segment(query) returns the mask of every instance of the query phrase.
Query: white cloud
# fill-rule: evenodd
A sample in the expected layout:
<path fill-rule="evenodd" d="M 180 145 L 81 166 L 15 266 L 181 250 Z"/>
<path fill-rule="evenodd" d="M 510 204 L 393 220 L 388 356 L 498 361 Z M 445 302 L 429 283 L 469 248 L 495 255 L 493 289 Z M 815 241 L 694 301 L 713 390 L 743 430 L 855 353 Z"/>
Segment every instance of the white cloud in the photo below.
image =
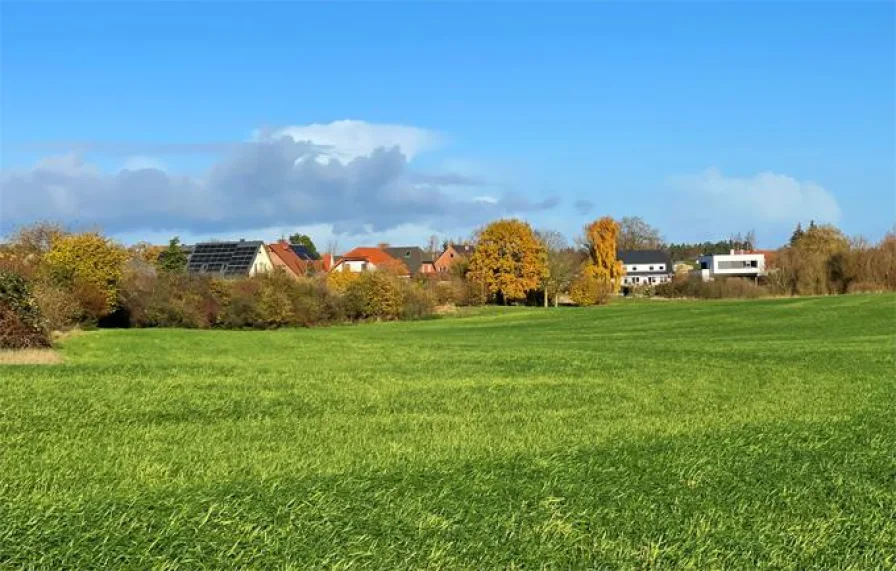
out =
<path fill-rule="evenodd" d="M 708 230 L 726 232 L 751 228 L 775 230 L 791 226 L 797 222 L 812 219 L 821 222 L 837 222 L 841 215 L 841 210 L 835 197 L 831 192 L 815 182 L 798 180 L 790 176 L 771 172 L 763 172 L 744 178 L 726 176 L 717 169 L 708 169 L 699 174 L 671 177 L 668 181 L 676 192 L 677 208 L 687 209 Z"/>
<path fill-rule="evenodd" d="M 122 166 L 122 170 L 130 170 L 135 171 L 145 169 L 156 169 L 162 171 L 166 170 L 164 163 L 151 157 L 138 155 L 129 157 L 125 160 Z"/>
<path fill-rule="evenodd" d="M 407 156 L 434 146 L 436 137 L 423 129 L 351 121 L 282 129 L 273 133 L 293 132 L 288 136 L 259 136 L 257 141 L 230 146 L 201 177 L 166 172 L 158 162 L 137 153 L 121 169 L 111 174 L 85 162 L 77 152 L 41 160 L 31 168 L 0 171 L 0 205 L 3 230 L 47 218 L 74 225 L 99 226 L 109 232 L 121 235 L 142 231 L 167 231 L 205 235 L 235 234 L 254 229 L 328 224 L 337 235 L 381 234 L 410 224 L 439 230 L 475 226 L 495 216 L 552 209 L 557 203 L 556 197 L 536 202 L 514 193 L 494 194 L 480 181 L 452 173 L 427 174 L 409 168 Z M 470 193 L 476 189 L 495 197 L 487 202 L 475 200 Z M 322 152 L 340 160 L 319 160 Z"/>
<path fill-rule="evenodd" d="M 370 155 L 375 149 L 398 147 L 409 162 L 420 153 L 437 147 L 442 139 L 437 133 L 416 127 L 387 124 L 374 124 L 356 120 L 342 120 L 324 124 L 316 124 L 284 127 L 265 134 L 256 131 L 255 140 L 269 140 L 284 137 L 289 137 L 298 142 L 307 141 L 323 148 L 319 156 L 328 159 L 335 159 L 345 163 L 355 158 Z"/>

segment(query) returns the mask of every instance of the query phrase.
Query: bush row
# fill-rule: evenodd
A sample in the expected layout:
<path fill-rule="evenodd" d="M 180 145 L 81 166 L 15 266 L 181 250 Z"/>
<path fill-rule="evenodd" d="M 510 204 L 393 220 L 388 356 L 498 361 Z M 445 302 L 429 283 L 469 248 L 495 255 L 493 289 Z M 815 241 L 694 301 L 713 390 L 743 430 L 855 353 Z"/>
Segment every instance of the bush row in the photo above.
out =
<path fill-rule="evenodd" d="M 225 280 L 190 274 L 173 274 L 143 268 L 127 270 L 121 284 L 120 321 L 134 327 L 241 328 L 266 329 L 293 326 L 307 327 L 357 321 L 378 320 L 419 319 L 432 315 L 436 300 L 422 284 L 383 272 L 366 272 L 353 275 L 343 287 L 333 286 L 324 275 L 296 279 L 281 271 L 246 278 Z"/>

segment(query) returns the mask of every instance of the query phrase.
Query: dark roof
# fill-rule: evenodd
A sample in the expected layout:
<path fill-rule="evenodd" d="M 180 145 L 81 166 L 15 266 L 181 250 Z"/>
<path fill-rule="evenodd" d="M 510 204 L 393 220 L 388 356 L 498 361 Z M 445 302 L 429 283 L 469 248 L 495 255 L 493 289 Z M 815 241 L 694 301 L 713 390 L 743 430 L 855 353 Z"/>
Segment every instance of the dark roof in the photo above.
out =
<path fill-rule="evenodd" d="M 667 252 L 660 250 L 621 250 L 617 252 L 617 259 L 621 260 L 625 265 L 633 265 L 638 266 L 637 271 L 628 271 L 626 275 L 643 275 L 663 273 L 672 274 L 674 269 L 671 258 Z M 665 270 L 649 270 L 649 265 L 657 265 L 664 264 Z"/>
<path fill-rule="evenodd" d="M 290 247 L 297 256 L 304 261 L 311 261 L 319 259 L 320 256 L 316 257 L 308 250 L 307 246 L 300 244 L 290 244 Z"/>
<path fill-rule="evenodd" d="M 619 250 L 617 253 L 617 259 L 621 260 L 624 264 L 666 264 L 671 266 L 671 259 L 667 252 L 660 250 Z"/>
<path fill-rule="evenodd" d="M 411 275 L 417 274 L 424 263 L 432 263 L 432 258 L 422 248 L 415 246 L 407 246 L 405 247 L 387 247 L 383 249 L 388 255 L 404 263 L 408 268 Z"/>
<path fill-rule="evenodd" d="M 199 243 L 194 246 L 188 261 L 187 270 L 191 273 L 215 273 L 228 276 L 248 275 L 259 248 L 263 247 L 263 241 L 245 241 L 231 242 L 217 242 Z"/>

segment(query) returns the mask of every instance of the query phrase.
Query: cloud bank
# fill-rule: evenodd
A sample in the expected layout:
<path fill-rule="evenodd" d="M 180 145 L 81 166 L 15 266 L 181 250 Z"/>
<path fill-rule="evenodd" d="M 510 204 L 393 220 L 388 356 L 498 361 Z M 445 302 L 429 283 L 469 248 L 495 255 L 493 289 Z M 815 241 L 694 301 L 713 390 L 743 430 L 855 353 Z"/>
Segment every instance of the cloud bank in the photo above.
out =
<path fill-rule="evenodd" d="M 685 217 L 700 223 L 705 230 L 722 233 L 755 229 L 772 233 L 791 228 L 798 222 L 813 219 L 819 222 L 835 223 L 840 219 L 841 209 L 834 195 L 827 189 L 811 181 L 801 181 L 789 176 L 772 172 L 761 172 L 751 177 L 728 177 L 717 169 L 708 169 L 698 174 L 672 177 L 667 180 L 674 191 L 675 210 L 687 212 Z"/>
<path fill-rule="evenodd" d="M 31 168 L 0 172 L 0 212 L 5 232 L 17 225 L 48 219 L 83 225 L 97 225 L 112 233 L 146 230 L 182 230 L 198 233 L 222 233 L 268 227 L 331 224 L 337 233 L 358 234 L 383 231 L 409 224 L 425 225 L 434 229 L 472 226 L 497 216 L 554 208 L 556 198 L 535 202 L 511 192 L 485 202 L 475 198 L 488 189 L 482 181 L 456 173 L 428 174 L 411 169 L 409 159 L 438 145 L 440 136 L 414 127 L 369 124 L 361 121 L 340 121 L 335 123 L 278 129 L 267 133 L 256 132 L 251 143 L 230 145 L 204 175 L 195 177 L 164 172 L 154 158 L 143 155 L 138 145 L 127 146 L 127 154 L 140 153 L 116 173 L 105 172 L 85 160 L 80 152 L 44 158 Z"/>

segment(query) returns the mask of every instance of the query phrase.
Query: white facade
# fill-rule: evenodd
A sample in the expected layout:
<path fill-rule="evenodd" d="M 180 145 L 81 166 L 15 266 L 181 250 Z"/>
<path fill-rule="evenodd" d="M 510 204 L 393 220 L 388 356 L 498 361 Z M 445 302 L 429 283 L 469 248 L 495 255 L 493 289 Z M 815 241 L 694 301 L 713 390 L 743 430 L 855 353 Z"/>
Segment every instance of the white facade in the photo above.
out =
<path fill-rule="evenodd" d="M 249 274 L 251 276 L 272 271 L 274 267 L 273 261 L 271 259 L 267 249 L 263 244 L 256 253 L 255 259 L 253 261 Z"/>
<path fill-rule="evenodd" d="M 672 269 L 665 263 L 656 262 L 653 263 L 624 264 L 625 272 L 622 284 L 628 286 L 649 286 L 667 282 L 671 280 L 671 275 Z"/>
<path fill-rule="evenodd" d="M 376 269 L 376 265 L 371 262 L 364 260 L 340 260 L 332 269 L 331 271 L 343 271 L 356 272 L 371 271 Z"/>
<path fill-rule="evenodd" d="M 765 255 L 760 253 L 751 253 L 737 254 L 727 254 L 703 256 L 699 259 L 700 267 L 699 274 L 705 282 L 718 277 L 757 277 L 765 275 Z"/>

